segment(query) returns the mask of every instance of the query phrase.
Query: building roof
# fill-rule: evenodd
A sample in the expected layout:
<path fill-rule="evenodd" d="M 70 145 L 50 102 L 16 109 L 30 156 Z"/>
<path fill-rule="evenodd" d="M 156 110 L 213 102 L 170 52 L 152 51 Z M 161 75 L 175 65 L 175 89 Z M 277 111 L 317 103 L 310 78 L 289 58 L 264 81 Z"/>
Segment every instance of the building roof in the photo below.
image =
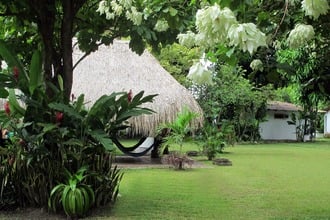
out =
<path fill-rule="evenodd" d="M 268 110 L 281 111 L 296 111 L 301 110 L 303 109 L 299 106 L 291 103 L 278 101 L 269 101 L 267 104 L 267 108 Z"/>
<path fill-rule="evenodd" d="M 133 134 L 153 135 L 159 124 L 173 121 L 177 115 L 185 106 L 192 111 L 199 113 L 200 117 L 193 122 L 193 126 L 198 127 L 202 126 L 203 120 L 203 111 L 191 93 L 183 86 L 179 83 L 163 68 L 155 57 L 147 50 L 140 56 L 130 50 L 128 41 L 115 40 L 110 46 L 100 46 L 98 50 L 89 55 L 74 69 L 72 93 L 76 96 L 84 93 L 86 102 L 90 102 L 90 105 L 100 97 L 105 94 L 110 94 L 113 92 L 119 92 L 132 90 L 134 95 L 143 90 L 145 91 L 145 95 L 158 94 L 152 103 L 147 103 L 143 106 L 153 109 L 156 113 L 149 115 L 144 115 L 132 118 L 130 122 Z M 76 48 L 73 53 L 74 60 L 77 60 L 84 54 Z"/>

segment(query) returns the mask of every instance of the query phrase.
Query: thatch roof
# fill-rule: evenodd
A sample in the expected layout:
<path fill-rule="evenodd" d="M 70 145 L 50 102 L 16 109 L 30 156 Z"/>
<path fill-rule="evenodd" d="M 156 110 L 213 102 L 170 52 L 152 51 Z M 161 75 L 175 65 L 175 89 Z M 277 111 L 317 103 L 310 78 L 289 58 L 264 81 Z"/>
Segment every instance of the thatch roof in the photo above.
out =
<path fill-rule="evenodd" d="M 269 101 L 267 104 L 267 108 L 268 110 L 281 111 L 295 111 L 302 110 L 302 108 L 301 107 L 291 103 L 278 101 Z"/>
<path fill-rule="evenodd" d="M 101 46 L 98 50 L 87 57 L 75 68 L 74 73 L 72 92 L 75 96 L 84 93 L 86 101 L 90 102 L 90 105 L 103 94 L 109 94 L 113 92 L 128 91 L 132 89 L 133 95 L 144 90 L 146 95 L 155 94 L 159 94 L 152 103 L 148 103 L 144 106 L 152 109 L 157 113 L 132 118 L 130 121 L 132 128 L 131 132 L 134 134 L 153 135 L 158 126 L 162 123 L 173 121 L 178 113 L 186 106 L 192 111 L 198 112 L 201 116 L 192 123 L 196 127 L 200 127 L 203 121 L 202 110 L 190 92 L 172 77 L 147 50 L 140 56 L 130 50 L 127 41 L 115 40 L 113 44 L 109 46 Z M 78 50 L 74 50 L 74 60 L 77 60 L 83 54 Z"/>

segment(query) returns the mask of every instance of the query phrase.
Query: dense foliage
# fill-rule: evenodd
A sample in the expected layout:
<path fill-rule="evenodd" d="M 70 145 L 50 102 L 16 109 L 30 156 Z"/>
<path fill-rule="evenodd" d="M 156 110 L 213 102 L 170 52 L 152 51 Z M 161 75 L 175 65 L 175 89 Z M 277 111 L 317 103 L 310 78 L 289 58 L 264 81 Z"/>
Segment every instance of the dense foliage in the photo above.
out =
<path fill-rule="evenodd" d="M 110 45 L 116 37 L 130 37 L 130 47 L 139 54 L 142 53 L 147 43 L 155 48 L 161 43 L 170 43 L 175 41 L 177 34 L 186 29 L 190 24 L 196 11 L 196 7 L 197 3 L 179 0 L 171 1 L 156 1 L 152 0 L 138 1 L 121 1 L 73 0 L 50 0 L 44 1 L 32 0 L 18 0 L 10 1 L 2 0 L 0 3 L 0 21 L 5 24 L 3 30 L 0 30 L 0 39 L 4 39 L 26 62 L 32 57 L 31 50 L 40 49 L 43 55 L 43 65 L 46 80 L 58 86 L 57 78 L 59 74 L 63 78 L 64 92 L 66 98 L 69 99 L 71 94 L 73 68 L 77 64 L 73 64 L 72 53 L 74 45 L 72 39 L 75 38 L 75 42 L 86 55 L 96 50 L 102 44 Z M 48 94 L 51 95 L 52 91 L 47 85 Z"/>
<path fill-rule="evenodd" d="M 115 148 L 111 141 L 111 137 L 121 130 L 129 126 L 126 122 L 130 117 L 142 114 L 151 114 L 152 110 L 139 107 L 142 103 L 151 101 L 155 95 L 143 96 L 143 91 L 131 98 L 127 92 L 114 93 L 100 97 L 89 110 L 84 107 L 84 96 L 73 97 L 69 103 L 65 102 L 62 79 L 58 76 L 59 88 L 46 81 L 43 77 L 41 53 L 35 51 L 28 71 L 7 48 L 4 43 L 0 41 L 0 53 L 6 60 L 9 66 L 0 75 L 1 94 L 9 97 L 5 109 L 1 111 L 1 125 L 14 133 L 10 144 L 1 147 L 0 154 L 1 163 L 0 176 L 1 192 L 0 196 L 2 208 L 22 206 L 46 207 L 51 191 L 56 185 L 68 182 L 66 173 L 76 173 L 82 167 L 86 167 L 85 171 L 87 176 L 79 181 L 80 186 L 86 190 L 90 188 L 93 192 L 95 198 L 90 201 L 88 208 L 101 206 L 114 201 L 118 193 L 122 172 L 112 165 L 112 153 Z M 69 211 L 62 207 L 67 214 L 73 217 L 84 212 Z M 53 96 L 49 97 L 46 91 L 46 84 L 53 89 Z M 64 202 L 62 197 L 54 197 Z"/>
<path fill-rule="evenodd" d="M 212 123 L 220 127 L 221 127 L 224 122 L 226 123 L 230 122 L 233 127 L 234 125 L 235 134 L 238 141 L 245 140 L 255 141 L 259 139 L 259 133 L 258 129 L 260 120 L 261 121 L 265 118 L 266 103 L 271 94 L 271 93 L 268 87 L 258 88 L 254 87 L 249 81 L 242 76 L 243 72 L 242 68 L 236 68 L 231 66 L 223 65 L 213 78 L 214 84 L 196 87 L 196 89 L 198 96 L 198 100 L 202 107 L 208 120 L 208 123 Z"/>

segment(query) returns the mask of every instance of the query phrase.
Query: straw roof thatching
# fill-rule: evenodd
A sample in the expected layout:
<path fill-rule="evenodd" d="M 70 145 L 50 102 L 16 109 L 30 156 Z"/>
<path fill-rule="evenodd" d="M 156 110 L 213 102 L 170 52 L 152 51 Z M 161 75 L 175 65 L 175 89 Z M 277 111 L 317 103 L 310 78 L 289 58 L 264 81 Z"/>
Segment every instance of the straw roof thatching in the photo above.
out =
<path fill-rule="evenodd" d="M 143 90 L 145 91 L 145 95 L 158 94 L 153 102 L 145 104 L 144 106 L 153 109 L 156 113 L 132 118 L 130 121 L 132 134 L 150 135 L 154 135 L 157 128 L 161 123 L 173 121 L 181 110 L 186 106 L 192 111 L 197 112 L 202 116 L 193 122 L 193 126 L 200 127 L 203 121 L 202 110 L 190 92 L 173 78 L 147 50 L 140 56 L 130 50 L 127 41 L 115 40 L 113 44 L 109 46 L 101 46 L 98 50 L 87 57 L 75 68 L 74 73 L 72 92 L 76 97 L 80 94 L 85 94 L 85 100 L 91 104 L 103 94 L 109 94 L 113 92 L 128 91 L 131 89 L 134 95 Z M 77 48 L 74 52 L 74 61 L 83 55 Z"/>

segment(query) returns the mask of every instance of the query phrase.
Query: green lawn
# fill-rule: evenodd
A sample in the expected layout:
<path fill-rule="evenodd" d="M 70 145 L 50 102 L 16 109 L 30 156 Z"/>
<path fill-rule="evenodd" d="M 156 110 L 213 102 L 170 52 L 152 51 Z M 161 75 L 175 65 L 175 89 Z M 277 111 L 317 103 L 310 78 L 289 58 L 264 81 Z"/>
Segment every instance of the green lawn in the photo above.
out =
<path fill-rule="evenodd" d="M 112 209 L 104 210 L 96 216 L 114 219 L 316 219 L 330 219 L 330 142 L 322 141 L 323 142 L 297 144 L 297 143 L 264 144 L 254 145 L 242 145 L 226 148 L 227 153 L 219 156 L 229 158 L 233 163 L 233 167 L 225 167 L 215 166 L 211 168 L 199 168 L 182 171 L 176 171 L 168 169 L 142 169 L 126 170 L 120 188 L 120 196 Z M 210 165 L 212 164 L 206 161 L 204 162 Z"/>

